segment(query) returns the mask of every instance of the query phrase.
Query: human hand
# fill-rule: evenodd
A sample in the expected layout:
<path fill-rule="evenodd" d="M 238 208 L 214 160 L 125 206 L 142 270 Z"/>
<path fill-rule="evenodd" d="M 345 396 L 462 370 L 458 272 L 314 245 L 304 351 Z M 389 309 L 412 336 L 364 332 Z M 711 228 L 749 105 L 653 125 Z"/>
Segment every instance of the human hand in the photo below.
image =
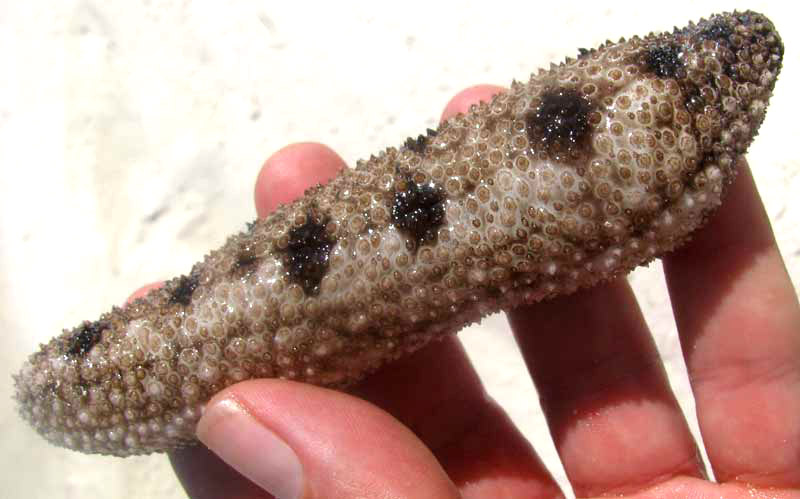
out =
<path fill-rule="evenodd" d="M 657 351 L 630 288 L 623 279 L 566 297 L 509 312 L 509 320 L 538 391 L 553 439 L 577 497 L 616 495 L 632 498 L 800 498 L 800 309 L 748 170 L 744 167 L 719 212 L 687 247 L 664 258 L 664 266 L 706 450 L 717 482 L 708 481 L 694 441 L 671 390 Z M 198 436 L 205 445 L 172 452 L 171 461 L 190 498 L 272 498 L 265 490 L 280 498 L 556 498 L 564 495 L 526 440 L 484 390 L 457 337 L 448 337 L 375 373 L 348 394 L 303 384 L 272 379 L 247 381 L 231 386 L 212 399 L 198 425 Z M 258 215 L 262 217 L 279 205 L 300 196 L 306 187 L 325 181 L 346 165 L 332 150 L 317 144 L 293 144 L 270 157 L 258 177 L 255 194 Z M 444 119 L 501 90 L 483 85 L 461 93 L 446 107 Z"/>

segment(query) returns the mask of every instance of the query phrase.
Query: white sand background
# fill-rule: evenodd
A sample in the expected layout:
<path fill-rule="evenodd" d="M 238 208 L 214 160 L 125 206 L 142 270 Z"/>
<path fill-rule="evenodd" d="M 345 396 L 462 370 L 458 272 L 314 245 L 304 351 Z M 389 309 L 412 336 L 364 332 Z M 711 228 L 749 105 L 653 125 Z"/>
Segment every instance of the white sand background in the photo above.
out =
<path fill-rule="evenodd" d="M 748 154 L 793 282 L 800 280 L 800 177 L 797 88 L 800 47 L 796 12 L 789 2 L 523 2 L 332 2 L 317 6 L 299 2 L 126 1 L 108 2 L 8 2 L 0 2 L 0 412 L 0 496 L 12 498 L 185 498 L 164 455 L 122 459 L 84 455 L 49 446 L 20 420 L 13 403 L 11 375 L 39 343 L 122 302 L 137 286 L 186 272 L 194 262 L 254 217 L 252 183 L 264 158 L 287 143 L 308 140 L 329 143 L 350 163 L 435 125 L 447 100 L 460 89 L 478 83 L 504 84 L 604 40 L 668 29 L 719 11 L 748 8 L 766 13 L 777 24 L 786 45 L 784 68 L 760 136 Z M 531 440 L 561 484 L 567 484 L 537 403 L 537 397 L 501 314 L 460 334 L 487 386 Z M 666 364 L 670 379 L 694 430 L 694 408 L 659 265 L 654 264 L 631 277 Z"/>

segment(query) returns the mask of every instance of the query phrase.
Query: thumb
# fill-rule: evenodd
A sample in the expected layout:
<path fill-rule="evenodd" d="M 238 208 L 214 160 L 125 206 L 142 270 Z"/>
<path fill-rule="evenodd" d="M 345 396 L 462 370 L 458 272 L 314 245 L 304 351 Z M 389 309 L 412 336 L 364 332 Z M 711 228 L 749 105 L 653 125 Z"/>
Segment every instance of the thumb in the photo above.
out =
<path fill-rule="evenodd" d="M 223 391 L 210 401 L 198 425 L 197 436 L 208 448 L 240 473 L 279 499 L 341 499 L 358 497 L 395 498 L 457 498 L 458 492 L 432 454 L 412 432 L 386 412 L 362 400 L 340 392 L 289 381 L 275 380 L 253 380 L 237 384 Z"/>

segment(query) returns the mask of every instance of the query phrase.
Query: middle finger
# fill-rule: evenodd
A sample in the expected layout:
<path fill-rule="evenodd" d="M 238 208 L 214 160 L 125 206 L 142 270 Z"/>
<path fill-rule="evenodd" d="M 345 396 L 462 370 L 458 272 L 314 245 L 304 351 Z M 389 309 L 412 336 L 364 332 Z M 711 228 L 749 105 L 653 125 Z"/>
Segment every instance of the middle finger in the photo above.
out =
<path fill-rule="evenodd" d="M 608 284 L 544 303 L 520 308 L 508 314 L 509 320 L 527 365 L 539 392 L 541 404 L 566 472 L 578 496 L 631 493 L 676 475 L 702 476 L 702 465 L 687 424 L 670 388 L 656 348 L 627 280 L 619 279 Z"/>

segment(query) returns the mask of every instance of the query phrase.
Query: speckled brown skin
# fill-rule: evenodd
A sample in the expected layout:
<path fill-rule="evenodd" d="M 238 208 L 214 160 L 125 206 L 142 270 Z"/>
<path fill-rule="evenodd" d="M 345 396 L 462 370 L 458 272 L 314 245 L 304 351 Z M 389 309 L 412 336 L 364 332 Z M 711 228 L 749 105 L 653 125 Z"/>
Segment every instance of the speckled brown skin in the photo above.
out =
<path fill-rule="evenodd" d="M 21 414 L 50 442 L 77 450 L 123 456 L 172 449 L 193 441 L 195 426 L 205 402 L 224 387 L 253 377 L 280 377 L 344 389 L 384 363 L 411 352 L 494 311 L 563 294 L 619 276 L 685 242 L 719 204 L 740 159 L 757 132 L 781 66 L 783 46 L 770 21 L 757 13 L 723 14 L 670 33 L 607 44 L 536 75 L 420 137 L 374 156 L 247 228 L 180 277 L 130 304 L 62 333 L 30 357 L 15 380 Z"/>

